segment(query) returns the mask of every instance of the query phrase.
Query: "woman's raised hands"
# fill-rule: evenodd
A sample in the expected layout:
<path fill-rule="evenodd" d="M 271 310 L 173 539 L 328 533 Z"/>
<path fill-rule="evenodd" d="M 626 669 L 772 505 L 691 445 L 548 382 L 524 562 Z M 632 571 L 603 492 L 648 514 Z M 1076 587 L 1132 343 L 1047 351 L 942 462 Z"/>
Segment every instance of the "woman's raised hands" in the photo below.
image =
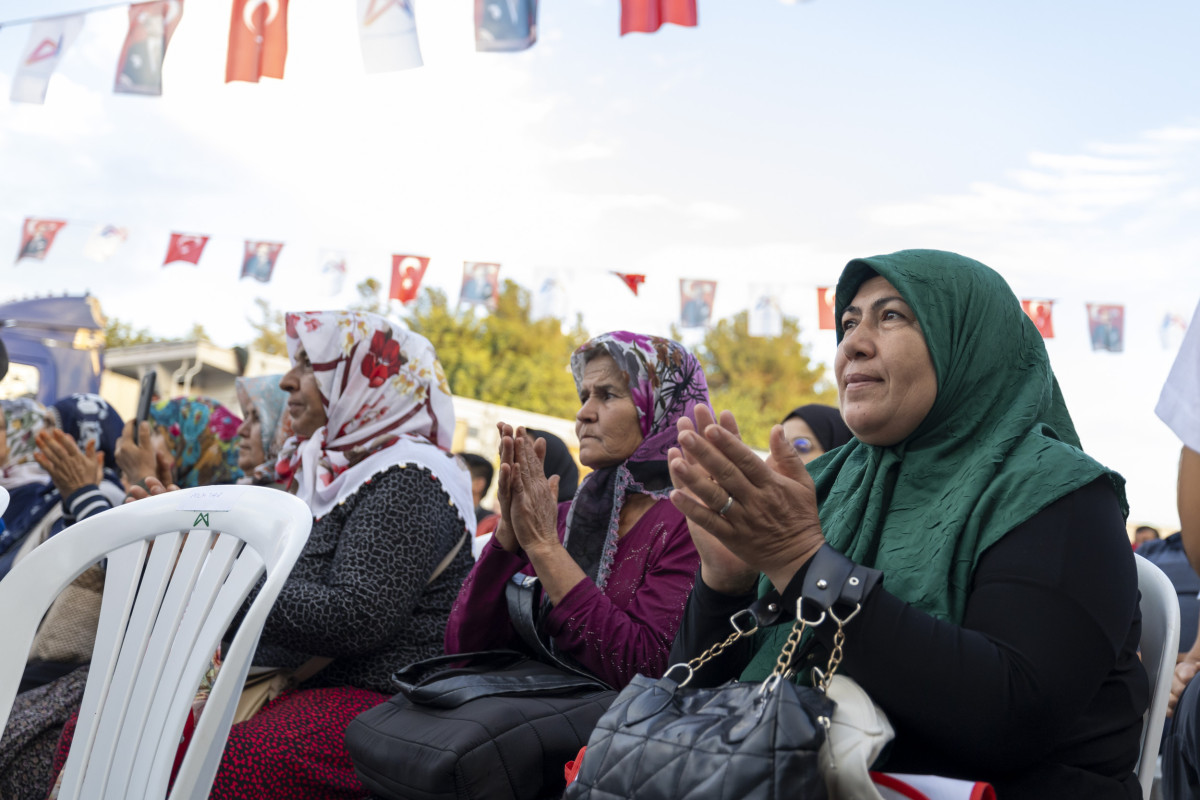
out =
<path fill-rule="evenodd" d="M 824 544 L 817 509 L 814 485 L 798 455 L 777 424 L 770 433 L 770 460 L 764 461 L 741 441 L 733 414 L 723 411 L 718 425 L 708 407 L 696 407 L 696 426 L 685 418 L 678 422 L 680 448 L 672 448 L 667 461 L 675 488 L 670 498 L 686 517 L 701 558 L 703 579 L 711 588 L 731 594 L 749 590 L 758 572 L 763 572 L 781 591 L 799 568 Z"/>

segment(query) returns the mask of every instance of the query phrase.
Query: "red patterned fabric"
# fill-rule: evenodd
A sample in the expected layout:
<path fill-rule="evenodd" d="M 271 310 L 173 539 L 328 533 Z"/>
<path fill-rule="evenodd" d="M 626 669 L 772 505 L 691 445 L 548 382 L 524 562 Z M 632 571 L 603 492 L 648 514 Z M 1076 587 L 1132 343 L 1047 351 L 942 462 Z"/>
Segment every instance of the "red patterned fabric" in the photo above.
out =
<path fill-rule="evenodd" d="M 350 687 L 341 687 L 289 692 L 269 703 L 250 721 L 233 725 L 209 799 L 216 800 L 358 800 L 368 797 L 368 791 L 359 783 L 342 737 L 349 721 L 362 712 L 388 700 L 388 695 Z M 53 765 L 54 775 L 58 774 L 65 763 L 75 727 L 74 717 L 66 724 Z"/>

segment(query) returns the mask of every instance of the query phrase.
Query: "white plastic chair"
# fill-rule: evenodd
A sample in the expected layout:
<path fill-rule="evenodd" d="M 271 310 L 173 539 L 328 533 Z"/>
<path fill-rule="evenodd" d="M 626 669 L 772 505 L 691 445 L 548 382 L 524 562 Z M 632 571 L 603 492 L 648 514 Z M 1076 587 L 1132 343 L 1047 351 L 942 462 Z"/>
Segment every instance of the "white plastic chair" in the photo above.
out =
<path fill-rule="evenodd" d="M 60 792 L 61 799 L 166 798 L 172 766 L 196 690 L 224 633 L 247 596 L 265 572 L 266 578 L 232 641 L 170 793 L 171 800 L 206 797 L 217 770 L 241 690 L 267 614 L 309 536 L 312 514 L 304 502 L 282 491 L 252 486 L 214 486 L 172 492 L 117 507 L 75 524 L 32 551 L 0 583 L 0 642 L 0 730 L 6 723 L 32 641 L 42 615 L 59 592 L 90 566 L 107 557 L 107 574 L 93 658 Z"/>
<path fill-rule="evenodd" d="M 1136 769 L 1145 799 L 1150 798 L 1178 648 L 1180 619 L 1177 593 L 1172 583 L 1160 569 L 1148 560 L 1135 554 L 1140 595 L 1141 625 L 1140 651 L 1143 664 L 1149 679 L 1150 704 L 1144 716 L 1139 760 Z"/>

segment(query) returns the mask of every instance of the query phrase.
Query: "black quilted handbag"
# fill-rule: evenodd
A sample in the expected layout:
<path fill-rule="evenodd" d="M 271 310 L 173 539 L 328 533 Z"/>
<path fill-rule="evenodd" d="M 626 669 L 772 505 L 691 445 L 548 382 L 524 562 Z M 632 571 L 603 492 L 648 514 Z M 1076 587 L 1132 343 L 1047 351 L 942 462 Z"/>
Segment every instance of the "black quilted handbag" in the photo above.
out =
<path fill-rule="evenodd" d="M 600 680 L 551 666 L 514 651 L 487 651 L 436 657 L 407 666 L 395 675 L 402 693 L 354 718 L 346 729 L 345 741 L 356 771 L 366 788 L 375 796 L 407 800 L 511 800 L 557 796 L 564 788 L 564 764 L 573 759 L 616 694 Z"/>
<path fill-rule="evenodd" d="M 763 683 L 730 682 L 715 688 L 688 687 L 694 671 L 740 638 L 754 634 L 762 620 L 778 618 L 782 603 L 774 592 L 731 619 L 735 632 L 690 662 L 674 666 L 658 681 L 638 675 L 617 697 L 590 737 L 578 777 L 567 789 L 563 800 L 614 800 L 619 797 L 640 800 L 827 800 L 829 793 L 820 758 L 836 705 L 825 693 L 841 659 L 842 626 L 857 610 L 840 620 L 829 608 L 811 621 L 799 613 L 773 672 Z M 838 624 L 831 657 L 816 686 L 801 686 L 791 680 L 790 664 L 805 627 L 820 625 L 828 616 Z M 816 611 L 819 605 L 802 602 L 799 607 Z"/>

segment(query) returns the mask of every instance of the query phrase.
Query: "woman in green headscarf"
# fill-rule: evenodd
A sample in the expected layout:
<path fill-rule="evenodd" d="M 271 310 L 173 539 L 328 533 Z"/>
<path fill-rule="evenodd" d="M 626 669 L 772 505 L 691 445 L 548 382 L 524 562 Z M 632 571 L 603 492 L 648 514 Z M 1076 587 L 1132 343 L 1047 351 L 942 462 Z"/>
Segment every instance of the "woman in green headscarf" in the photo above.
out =
<path fill-rule="evenodd" d="M 1125 531 L 1123 479 L 1083 454 L 1038 333 L 1002 277 L 977 261 L 941 251 L 913 250 L 849 262 L 837 287 L 838 349 L 834 367 L 843 417 L 857 438 L 804 467 L 779 426 L 771 434 L 771 457 L 764 463 L 739 441 L 733 415 L 697 412 L 697 429 L 681 422 L 680 447 L 670 459 L 676 504 L 687 516 L 703 565 L 671 660 L 692 656 L 729 633 L 728 617 L 751 601 L 760 572 L 788 603 L 823 576 L 836 597 L 851 572 L 871 590 L 845 631 L 847 641 L 841 671 L 855 678 L 889 715 L 897 734 L 882 768 L 990 781 L 1002 797 L 1140 798 L 1134 773 L 1143 712 L 1148 702 L 1147 679 L 1136 653 L 1140 630 L 1136 572 Z M 696 674 L 710 686 L 729 677 L 763 679 L 781 650 L 789 624 L 767 629 Z M 832 645 L 833 623 L 818 625 L 797 666 L 823 664 Z"/>

